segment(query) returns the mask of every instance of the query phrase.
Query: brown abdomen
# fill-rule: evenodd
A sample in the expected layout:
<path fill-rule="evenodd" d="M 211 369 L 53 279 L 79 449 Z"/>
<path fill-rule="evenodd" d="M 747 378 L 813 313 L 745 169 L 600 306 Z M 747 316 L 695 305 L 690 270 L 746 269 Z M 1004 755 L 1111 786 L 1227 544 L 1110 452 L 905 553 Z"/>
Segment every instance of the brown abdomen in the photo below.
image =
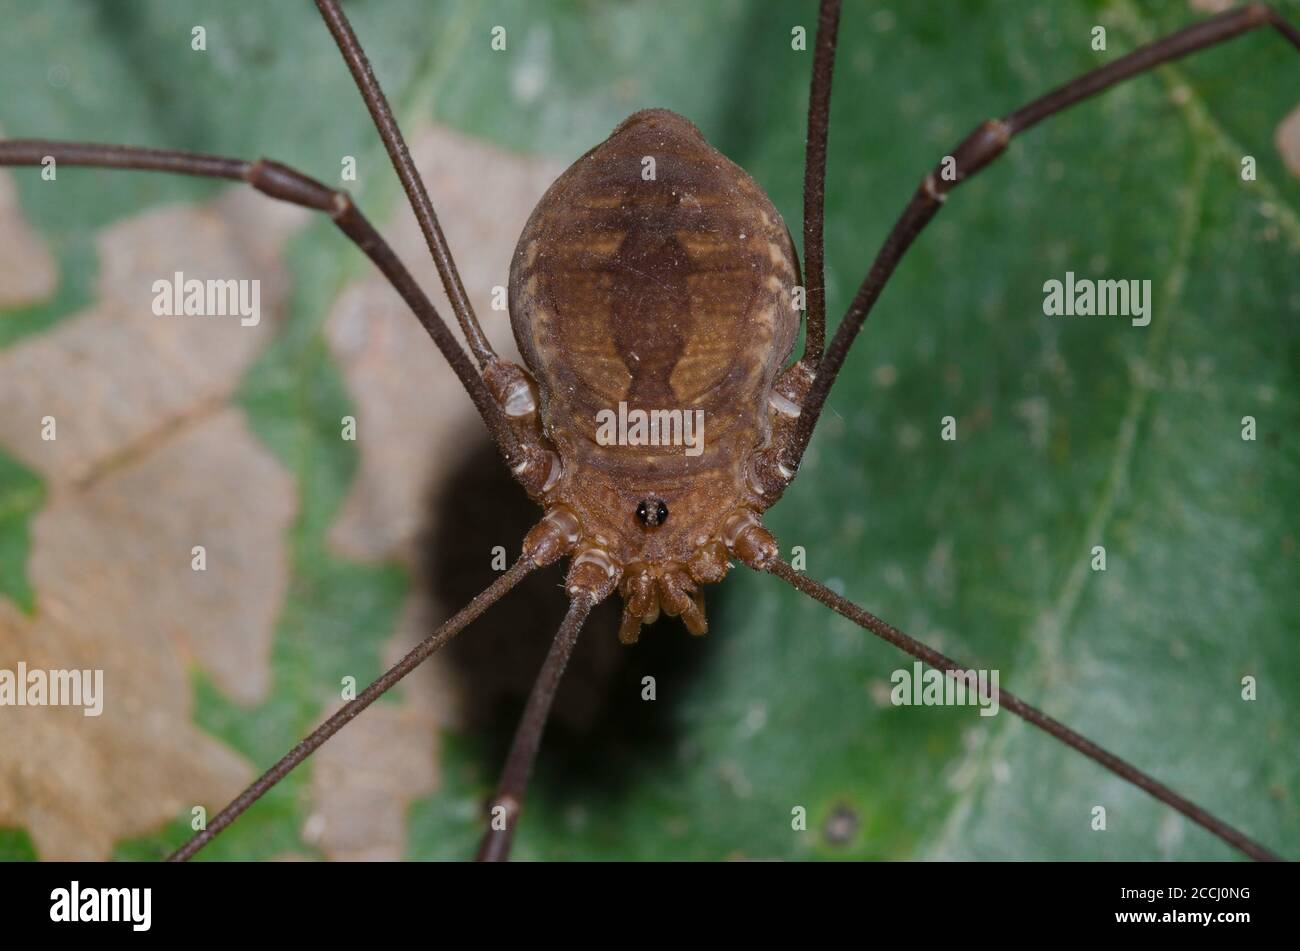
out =
<path fill-rule="evenodd" d="M 667 110 L 648 110 L 629 117 L 608 139 L 574 163 L 546 192 L 522 233 L 511 270 L 511 319 L 520 350 L 539 384 L 549 434 L 563 458 L 612 474 L 650 469 L 665 477 L 727 466 L 765 438 L 767 389 L 793 347 L 799 319 L 790 298 L 798 279 L 796 259 L 785 226 L 771 202 L 745 172 L 711 147 L 692 123 Z M 617 410 L 622 401 L 630 410 L 704 410 L 704 452 L 690 457 L 681 446 L 604 446 L 597 443 L 598 413 Z"/>

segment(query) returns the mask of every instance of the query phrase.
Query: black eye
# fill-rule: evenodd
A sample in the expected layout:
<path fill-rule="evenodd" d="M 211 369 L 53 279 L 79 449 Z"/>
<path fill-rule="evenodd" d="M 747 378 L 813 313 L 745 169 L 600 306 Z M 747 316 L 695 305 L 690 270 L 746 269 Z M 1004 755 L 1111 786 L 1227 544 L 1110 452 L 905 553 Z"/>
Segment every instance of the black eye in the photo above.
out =
<path fill-rule="evenodd" d="M 662 500 L 654 499 L 648 499 L 639 503 L 636 510 L 636 517 L 644 525 L 648 527 L 656 527 L 662 524 L 667 518 L 669 513 L 666 505 Z"/>

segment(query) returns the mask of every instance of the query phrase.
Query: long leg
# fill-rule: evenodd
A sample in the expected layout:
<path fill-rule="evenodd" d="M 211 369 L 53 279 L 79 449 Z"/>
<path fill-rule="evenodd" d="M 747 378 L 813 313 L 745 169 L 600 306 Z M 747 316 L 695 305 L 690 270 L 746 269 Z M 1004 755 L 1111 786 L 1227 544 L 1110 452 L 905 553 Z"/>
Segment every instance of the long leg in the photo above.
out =
<path fill-rule="evenodd" d="M 335 0 L 316 0 L 317 5 L 346 62 L 377 128 L 420 226 L 455 314 L 473 354 L 481 367 L 497 359 L 496 354 L 483 333 L 470 303 L 426 188 L 412 161 L 407 146 L 369 62 L 346 17 Z"/>
<path fill-rule="evenodd" d="M 593 600 L 581 595 L 572 600 L 529 697 L 512 742 L 497 790 L 489 808 L 490 822 L 482 840 L 476 857 L 476 861 L 503 861 L 508 858 L 514 831 L 550 708 L 561 678 L 582 627 L 593 606 Z"/>
<path fill-rule="evenodd" d="M 419 644 L 355 698 L 341 708 L 261 776 L 212 819 L 208 826 L 169 857 L 168 862 L 187 861 L 326 741 L 490 607 L 537 566 L 524 556 L 467 605 Z"/>
<path fill-rule="evenodd" d="M 1178 811 L 1199 825 L 1252 858 L 1261 861 L 1279 861 L 1279 857 L 1234 828 L 1140 770 L 1005 690 L 998 690 L 1000 705 L 1092 759 L 1107 769 Z M 962 672 L 970 669 L 918 641 L 801 573 L 778 557 L 753 566 L 769 572 L 867 630 L 931 666 L 943 671 Z"/>
<path fill-rule="evenodd" d="M 1064 85 L 999 120 L 989 120 L 975 129 L 950 154 L 956 166 L 948 176 L 942 175 L 943 163 L 930 172 L 923 180 L 883 244 L 835 334 L 805 400 L 791 440 L 782 450 L 782 462 L 791 473 L 797 469 L 829 392 L 855 338 L 900 259 L 946 198 L 948 192 L 1000 156 L 1013 136 L 1062 111 L 1122 81 L 1189 54 L 1207 48 L 1261 26 L 1272 26 L 1300 51 L 1300 32 L 1267 5 L 1254 4 L 1220 14 L 1160 39 Z"/>
<path fill-rule="evenodd" d="M 39 166 L 48 156 L 60 164 L 162 172 L 245 182 L 270 197 L 328 214 L 338 228 L 372 260 L 413 311 L 461 381 L 510 467 L 515 467 L 525 459 L 524 449 L 480 376 L 434 306 L 394 252 L 347 195 L 283 165 L 263 159 L 254 162 L 205 154 L 96 144 L 34 140 L 0 141 L 0 166 Z"/>
<path fill-rule="evenodd" d="M 806 339 L 802 359 L 814 368 L 822 358 L 825 338 L 824 221 L 825 189 L 829 111 L 841 0 L 821 0 L 809 100 L 804 189 L 804 279 L 806 287 Z"/>

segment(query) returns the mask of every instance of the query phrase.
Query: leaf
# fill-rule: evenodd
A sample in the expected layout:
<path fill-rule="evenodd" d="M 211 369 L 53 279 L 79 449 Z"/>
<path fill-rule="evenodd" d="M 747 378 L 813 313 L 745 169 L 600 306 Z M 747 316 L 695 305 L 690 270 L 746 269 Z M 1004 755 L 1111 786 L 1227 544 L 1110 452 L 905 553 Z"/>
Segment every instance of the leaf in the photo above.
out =
<path fill-rule="evenodd" d="M 0 833 L 0 861 L 36 861 L 35 851 L 27 835 L 20 830 L 2 829 Z"/>
<path fill-rule="evenodd" d="M 1296 52 L 1261 31 L 1116 88 L 1018 137 L 1005 158 L 957 192 L 902 265 L 856 345 L 796 483 L 766 520 L 784 546 L 805 546 L 809 573 L 954 657 L 1000 671 L 1001 683 L 1287 856 L 1300 854 L 1296 764 L 1300 610 L 1296 544 L 1300 186 L 1275 143 L 1296 104 Z M 663 622 L 625 652 L 598 620 L 586 632 L 545 742 L 517 849 L 521 857 L 1233 858 L 1216 840 L 1005 713 L 889 704 L 890 675 L 911 661 L 771 579 L 739 570 L 708 594 L 712 632 L 700 641 Z M 237 384 L 235 410 L 296 489 L 295 522 L 277 527 L 289 579 L 268 649 L 266 691 L 252 702 L 203 664 L 191 676 L 194 730 L 250 769 L 267 767 L 335 703 L 341 676 L 369 680 L 394 653 L 492 577 L 490 547 L 515 548 L 532 513 L 475 438 L 472 411 L 358 255 L 321 221 L 272 257 L 289 275 L 284 316 Z M 414 142 L 489 334 L 508 335 L 482 294 L 501 282 L 529 194 L 638 107 L 679 110 L 767 189 L 798 234 L 809 54 L 790 50 L 791 25 L 814 26 L 814 5 L 680 3 L 599 4 L 349 3 L 348 10 Z M 358 158 L 356 192 L 430 288 L 436 284 L 351 81 L 309 6 L 233 10 L 172 2 L 132 4 L 114 18 L 76 3 L 19 5 L 1 42 L 4 134 L 60 136 L 276 157 L 334 184 L 344 155 Z M 1152 13 L 1125 2 L 1035 9 L 1010 3 L 849 6 L 844 15 L 832 120 L 827 241 L 830 313 L 840 313 L 918 179 L 974 125 L 1200 15 L 1187 4 Z M 357 735 L 292 779 L 215 842 L 211 857 L 395 854 L 394 818 L 408 801 L 406 856 L 468 857 L 528 679 L 563 606 L 551 574 L 474 626 Z M 102 303 L 103 237 L 178 201 L 212 207 L 218 188 L 162 176 L 64 170 L 55 191 L 27 172 L 12 175 L 25 226 L 48 246 L 60 280 L 54 296 L 0 317 L 5 403 L 0 447 L 47 480 L 44 519 L 57 504 L 58 476 L 9 407 L 34 385 L 14 355 L 35 352 Z M 1152 323 L 1043 316 L 1043 283 L 1066 273 L 1152 281 Z M 185 838 L 189 814 L 154 810 L 145 824 L 105 803 L 93 815 L 123 856 L 151 857 Z M 116 802 L 155 803 L 139 768 L 118 778 Z M 16 550 L 27 516 L 0 524 L 0 551 Z M 358 415 L 359 444 L 338 439 L 340 417 Z M 26 572 L 42 610 L 37 539 Z M 208 54 L 188 49 L 190 26 L 208 28 Z M 141 387 L 153 363 L 141 359 L 138 373 L 103 378 Z M 155 593 L 143 579 L 122 600 L 147 605 Z M 488 50 L 491 26 L 507 26 L 507 52 Z M 39 855 L 51 831 L 22 821 Z M 1095 24 L 1107 26 L 1108 51 L 1089 48 Z M 658 700 L 639 700 L 644 675 L 657 677 Z M 1107 547 L 1106 572 L 1090 570 L 1094 545 Z M 808 809 L 808 832 L 790 829 L 795 806 Z M 1257 181 L 1240 179 L 1245 154 L 1258 160 Z M 957 441 L 938 438 L 946 415 L 957 418 Z M 1091 830 L 1093 806 L 1107 808 L 1107 831 Z M 272 219 L 250 210 L 250 241 Z M 1246 675 L 1258 679 L 1258 700 L 1240 698 Z M 1258 439 L 1241 440 L 1245 415 L 1257 418 Z M 406 723 L 383 750 L 379 726 Z M 65 562 L 90 573 L 103 563 L 88 556 Z M 54 65 L 70 70 L 67 86 L 49 84 Z M 16 480 L 0 472 L 0 501 Z"/>
<path fill-rule="evenodd" d="M 4 492 L 0 499 L 0 577 L 0 590 L 25 611 L 31 612 L 34 602 L 34 596 L 27 581 L 25 567 L 30 547 L 29 520 L 40 507 L 43 500 L 43 486 L 37 477 L 8 456 L 0 453 L 0 485 L 4 485 Z"/>

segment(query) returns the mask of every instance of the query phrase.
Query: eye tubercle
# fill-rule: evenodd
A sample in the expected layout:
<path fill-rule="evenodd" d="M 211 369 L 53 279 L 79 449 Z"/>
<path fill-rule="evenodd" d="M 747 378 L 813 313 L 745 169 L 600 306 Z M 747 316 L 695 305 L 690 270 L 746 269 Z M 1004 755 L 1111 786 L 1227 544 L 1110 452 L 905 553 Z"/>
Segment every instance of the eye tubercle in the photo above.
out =
<path fill-rule="evenodd" d="M 636 517 L 641 524 L 648 528 L 655 528 L 661 525 L 668 518 L 669 512 L 667 505 L 661 499 L 653 498 L 647 498 L 639 503 L 636 509 Z"/>

